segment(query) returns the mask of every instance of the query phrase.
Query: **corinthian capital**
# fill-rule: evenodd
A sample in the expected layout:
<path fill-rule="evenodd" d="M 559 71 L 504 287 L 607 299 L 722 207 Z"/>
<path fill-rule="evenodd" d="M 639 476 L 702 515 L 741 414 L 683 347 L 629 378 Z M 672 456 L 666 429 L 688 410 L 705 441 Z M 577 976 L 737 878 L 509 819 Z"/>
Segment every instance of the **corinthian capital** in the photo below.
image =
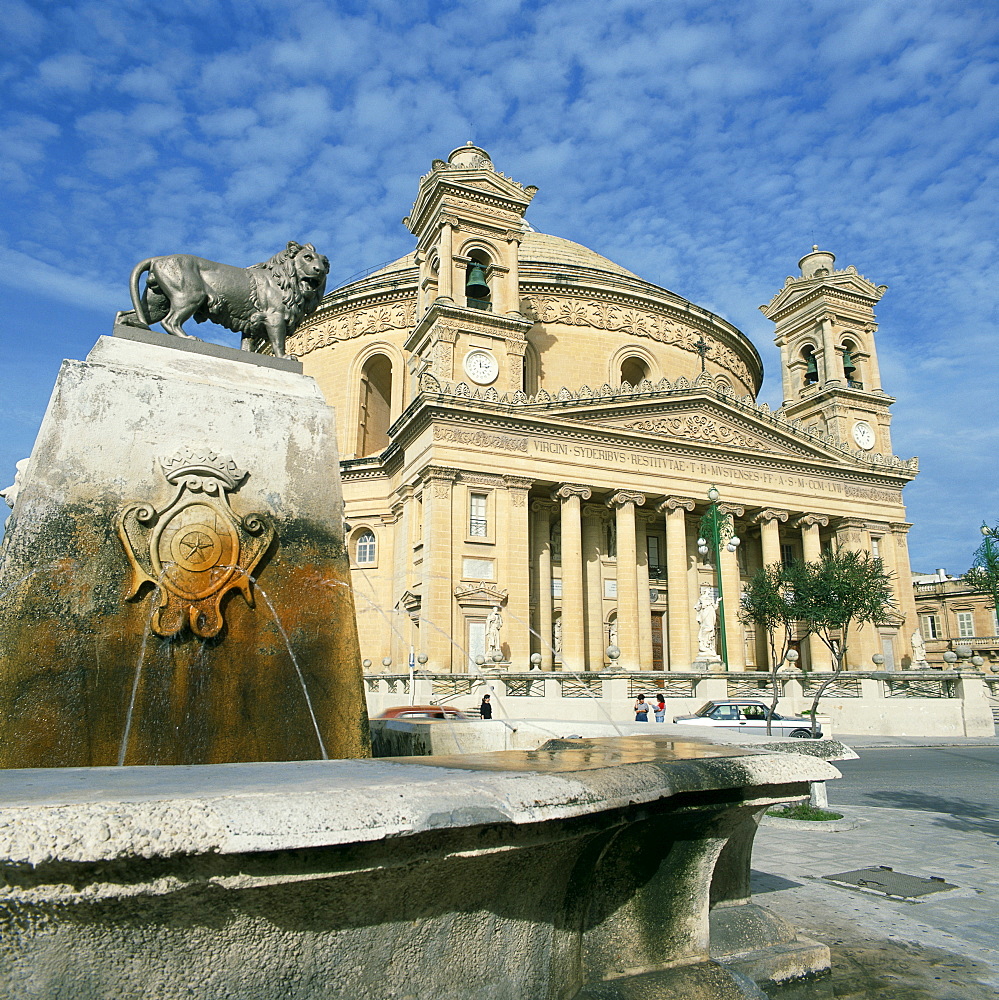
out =
<path fill-rule="evenodd" d="M 622 507 L 628 504 L 639 506 L 644 505 L 646 498 L 644 494 L 634 491 L 620 490 L 611 496 L 606 502 L 607 507 Z"/>
<path fill-rule="evenodd" d="M 696 501 L 692 498 L 676 496 L 668 497 L 658 505 L 658 509 L 665 513 L 681 508 L 691 513 L 695 509 Z"/>
<path fill-rule="evenodd" d="M 803 528 L 817 525 L 821 527 L 826 527 L 829 523 L 829 518 L 825 516 L 812 513 L 804 513 L 792 522 L 792 527 L 797 528 Z"/>
<path fill-rule="evenodd" d="M 782 522 L 787 522 L 789 517 L 789 511 L 783 510 L 766 508 L 761 510 L 750 519 L 750 524 L 761 524 L 776 520 Z"/>
<path fill-rule="evenodd" d="M 555 488 L 551 495 L 553 500 L 565 501 L 573 497 L 577 497 L 582 501 L 589 500 L 592 495 L 591 489 L 587 486 L 575 484 L 563 484 Z"/>

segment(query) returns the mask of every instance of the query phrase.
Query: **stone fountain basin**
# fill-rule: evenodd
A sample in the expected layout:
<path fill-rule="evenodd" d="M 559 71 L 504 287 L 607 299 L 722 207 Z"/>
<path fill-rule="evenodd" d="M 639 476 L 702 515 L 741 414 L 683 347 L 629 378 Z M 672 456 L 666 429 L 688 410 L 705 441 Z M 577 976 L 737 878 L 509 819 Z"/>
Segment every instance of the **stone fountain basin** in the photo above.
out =
<path fill-rule="evenodd" d="M 538 750 L 411 758 L 191 766 L 17 770 L 0 771 L 0 979 L 8 996 L 82 999 L 109 995 L 217 998 L 509 998 L 569 1000 L 586 986 L 681 967 L 708 968 L 710 908 L 747 905 L 749 857 L 758 819 L 771 805 L 807 795 L 808 782 L 839 777 L 834 767 L 817 758 L 658 737 L 560 740 Z"/>

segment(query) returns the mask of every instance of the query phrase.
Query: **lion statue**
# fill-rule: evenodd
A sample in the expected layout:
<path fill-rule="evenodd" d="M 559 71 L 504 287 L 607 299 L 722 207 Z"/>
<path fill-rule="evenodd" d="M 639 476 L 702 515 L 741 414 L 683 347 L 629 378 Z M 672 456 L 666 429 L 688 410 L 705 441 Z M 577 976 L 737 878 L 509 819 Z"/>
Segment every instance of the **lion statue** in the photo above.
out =
<path fill-rule="evenodd" d="M 316 251 L 313 245 L 289 242 L 286 248 L 266 261 L 244 269 L 185 254 L 149 258 L 136 265 L 131 274 L 130 291 L 134 311 L 119 313 L 115 322 L 145 328 L 158 321 L 169 334 L 198 340 L 183 330 L 183 323 L 193 316 L 198 324 L 209 319 L 228 329 L 241 334 L 242 350 L 262 350 L 268 343 L 276 357 L 285 357 L 285 340 L 318 306 L 323 296 L 329 268 L 328 258 Z M 148 273 L 145 288 L 140 295 L 140 275 Z"/>

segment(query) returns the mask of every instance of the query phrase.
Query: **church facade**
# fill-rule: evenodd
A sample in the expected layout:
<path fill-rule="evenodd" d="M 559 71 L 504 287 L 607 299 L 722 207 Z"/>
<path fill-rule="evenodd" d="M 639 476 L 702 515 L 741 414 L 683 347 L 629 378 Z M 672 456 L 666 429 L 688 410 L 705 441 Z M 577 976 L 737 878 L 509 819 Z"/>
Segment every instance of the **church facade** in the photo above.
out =
<path fill-rule="evenodd" d="M 362 655 L 374 664 L 402 670 L 412 650 L 431 672 L 464 672 L 484 658 L 512 669 L 621 670 L 766 669 L 764 642 L 738 620 L 740 589 L 758 566 L 795 558 L 816 560 L 825 548 L 872 551 L 894 574 L 896 613 L 850 638 L 849 664 L 870 670 L 874 653 L 885 655 L 887 668 L 908 666 L 916 621 L 901 490 L 917 473 L 917 462 L 892 456 L 889 396 L 882 390 L 877 361 L 874 307 L 885 290 L 815 247 L 763 311 L 773 321 L 781 353 L 784 403 L 777 411 L 756 402 L 764 371 L 755 346 L 732 324 L 577 244 L 532 230 L 524 215 L 536 191 L 500 174 L 485 151 L 468 144 L 431 165 L 405 223 L 416 238 L 413 253 L 330 294 L 288 344 L 337 411 L 346 517 Z M 799 662 L 807 668 L 829 668 L 821 643 L 802 637 Z M 720 525 L 721 545 L 704 544 L 702 518 L 711 511 Z"/>

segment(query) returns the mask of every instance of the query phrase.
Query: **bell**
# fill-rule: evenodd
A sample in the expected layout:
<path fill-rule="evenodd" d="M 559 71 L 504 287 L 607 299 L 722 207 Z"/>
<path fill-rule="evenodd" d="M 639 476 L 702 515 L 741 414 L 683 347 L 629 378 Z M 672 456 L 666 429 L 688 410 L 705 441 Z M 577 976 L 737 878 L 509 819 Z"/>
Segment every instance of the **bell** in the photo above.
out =
<path fill-rule="evenodd" d="M 473 261 L 468 268 L 465 289 L 466 298 L 481 299 L 488 298 L 490 290 L 486 280 L 485 270 L 480 263 Z"/>
<path fill-rule="evenodd" d="M 856 366 L 852 359 L 850 351 L 844 348 L 843 353 L 843 364 L 844 372 L 849 379 L 856 370 Z"/>
<path fill-rule="evenodd" d="M 810 354 L 807 355 L 805 376 L 807 381 L 815 381 L 818 377 L 817 363 L 814 354 Z"/>

